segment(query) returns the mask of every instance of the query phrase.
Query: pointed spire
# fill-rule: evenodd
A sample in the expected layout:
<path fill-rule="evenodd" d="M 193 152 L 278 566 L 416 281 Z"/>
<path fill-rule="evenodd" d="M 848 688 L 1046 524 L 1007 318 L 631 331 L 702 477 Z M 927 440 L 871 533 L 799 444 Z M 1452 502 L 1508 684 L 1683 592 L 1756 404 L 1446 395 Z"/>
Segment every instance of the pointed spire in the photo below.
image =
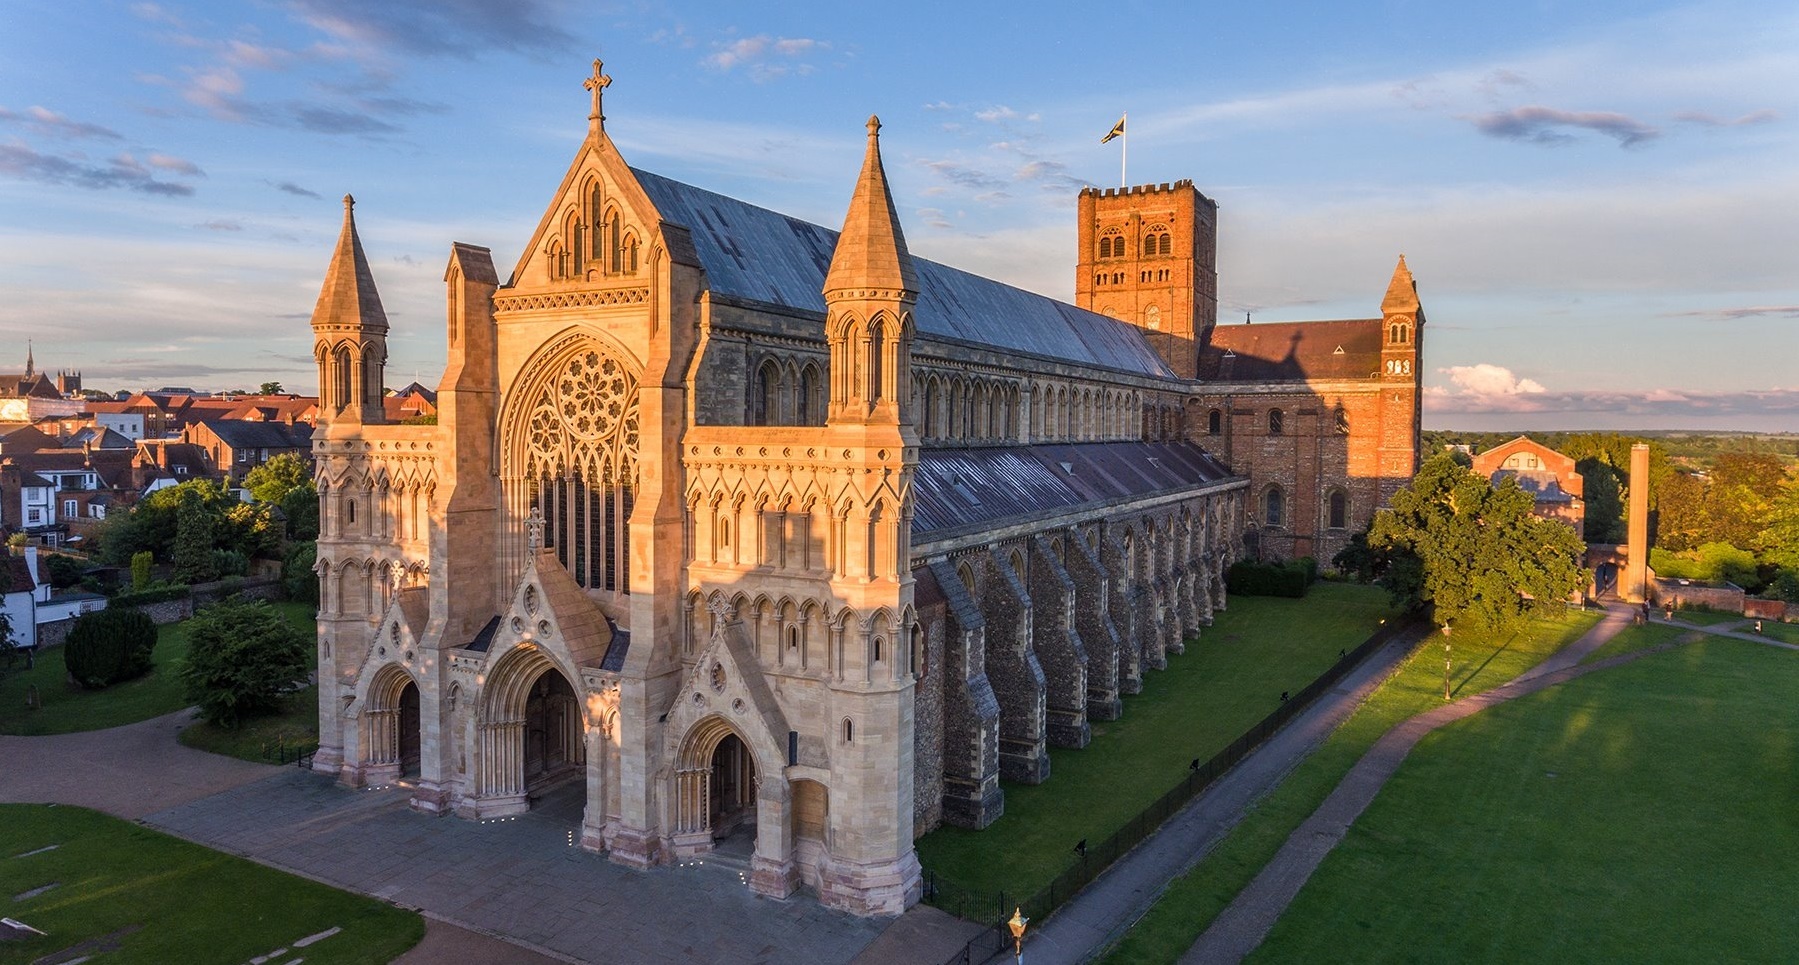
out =
<path fill-rule="evenodd" d="M 1382 304 L 1382 314 L 1416 313 L 1420 307 L 1414 279 L 1406 263 L 1404 255 L 1401 253 Z"/>
<path fill-rule="evenodd" d="M 824 293 L 849 289 L 873 289 L 900 290 L 916 294 L 916 280 L 886 179 L 879 149 L 879 119 L 872 115 L 867 122 L 867 146 L 863 165 L 823 287 Z"/>
<path fill-rule="evenodd" d="M 343 225 L 312 319 L 314 329 L 357 327 L 386 333 L 388 323 L 365 255 L 357 234 L 353 214 L 354 198 L 346 193 L 343 200 L 345 209 Z"/>
<path fill-rule="evenodd" d="M 32 340 L 28 339 L 28 348 L 25 372 L 25 378 L 29 379 L 33 376 L 35 368 L 32 347 Z"/>

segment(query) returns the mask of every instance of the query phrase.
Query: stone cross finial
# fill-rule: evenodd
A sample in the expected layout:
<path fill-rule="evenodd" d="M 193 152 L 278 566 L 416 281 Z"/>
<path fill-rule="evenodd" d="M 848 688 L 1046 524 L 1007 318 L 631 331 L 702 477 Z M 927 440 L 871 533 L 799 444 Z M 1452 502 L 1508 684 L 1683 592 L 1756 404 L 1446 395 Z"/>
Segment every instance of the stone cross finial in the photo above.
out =
<path fill-rule="evenodd" d="M 713 616 L 721 621 L 729 619 L 732 613 L 733 608 L 731 603 L 722 597 L 716 597 L 708 602 L 708 610 Z"/>
<path fill-rule="evenodd" d="M 583 88 L 591 92 L 592 100 L 591 112 L 589 116 L 590 128 L 596 131 L 603 129 L 602 96 L 603 90 L 611 84 L 610 76 L 602 73 L 602 61 L 596 58 L 593 62 L 592 75 L 584 81 Z"/>
<path fill-rule="evenodd" d="M 406 574 L 403 568 L 396 566 L 390 571 L 393 596 L 397 597 L 404 588 L 406 578 Z"/>
<path fill-rule="evenodd" d="M 533 507 L 526 521 L 528 549 L 529 554 L 534 557 L 543 545 L 544 527 L 544 519 L 537 507 Z"/>

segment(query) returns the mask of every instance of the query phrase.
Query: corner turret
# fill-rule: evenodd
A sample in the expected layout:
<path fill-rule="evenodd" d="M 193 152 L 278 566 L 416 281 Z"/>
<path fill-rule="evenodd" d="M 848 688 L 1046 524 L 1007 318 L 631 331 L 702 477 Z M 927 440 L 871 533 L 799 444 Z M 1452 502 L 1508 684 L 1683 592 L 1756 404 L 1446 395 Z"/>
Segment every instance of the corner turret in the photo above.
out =
<path fill-rule="evenodd" d="M 917 299 L 917 282 L 884 172 L 879 149 L 879 119 L 871 115 L 867 123 L 867 145 L 864 162 L 822 290 L 827 306 L 826 336 L 831 354 L 830 424 L 911 424 L 910 349 L 914 331 L 911 310 Z"/>
<path fill-rule="evenodd" d="M 319 368 L 319 423 L 381 424 L 385 421 L 382 398 L 388 324 L 365 254 L 358 238 L 353 215 L 354 197 L 344 196 L 344 223 L 310 323 L 315 334 L 314 356 Z"/>

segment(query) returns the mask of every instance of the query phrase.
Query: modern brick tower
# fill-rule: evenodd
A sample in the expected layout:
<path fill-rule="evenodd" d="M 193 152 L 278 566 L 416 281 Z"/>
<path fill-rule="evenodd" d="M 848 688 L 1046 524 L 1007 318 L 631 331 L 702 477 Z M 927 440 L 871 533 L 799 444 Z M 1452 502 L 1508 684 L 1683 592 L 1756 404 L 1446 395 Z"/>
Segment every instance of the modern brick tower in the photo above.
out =
<path fill-rule="evenodd" d="M 1217 205 L 1186 180 L 1118 189 L 1086 188 L 1079 193 L 1076 305 L 1140 327 L 1177 376 L 1193 379 L 1197 369 L 1197 349 L 1217 322 L 1217 285 L 1216 262 Z"/>

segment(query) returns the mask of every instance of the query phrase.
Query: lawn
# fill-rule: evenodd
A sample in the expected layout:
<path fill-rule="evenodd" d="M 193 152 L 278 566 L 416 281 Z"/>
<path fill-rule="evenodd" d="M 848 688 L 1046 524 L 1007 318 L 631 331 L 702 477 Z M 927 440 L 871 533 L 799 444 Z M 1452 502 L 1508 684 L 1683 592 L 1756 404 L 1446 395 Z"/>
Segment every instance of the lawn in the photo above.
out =
<path fill-rule="evenodd" d="M 1741 613 L 1703 609 L 1683 609 L 1674 610 L 1675 620 L 1697 626 L 1713 626 L 1736 622 L 1741 622 L 1745 619 Z"/>
<path fill-rule="evenodd" d="M 1677 642 L 1698 632 L 1665 624 L 1649 624 L 1645 625 L 1633 625 L 1625 628 L 1599 648 L 1582 659 L 1580 663 L 1584 664 Z"/>
<path fill-rule="evenodd" d="M 1174 881 L 1149 913 L 1131 929 L 1103 961 L 1114 964 L 1174 962 L 1185 952 L 1216 916 L 1274 855 L 1296 827 L 1312 814 L 1365 751 L 1392 726 L 1416 714 L 1442 704 L 1442 651 L 1437 636 L 1426 640 L 1319 748 L 1306 758 L 1285 781 L 1248 809 L 1230 834 L 1188 874 Z M 1481 692 L 1503 684 L 1581 636 L 1599 622 L 1599 613 L 1573 612 L 1536 621 L 1514 636 L 1498 639 L 1462 633 L 1455 641 L 1455 670 L 1451 684 L 1461 697 Z"/>
<path fill-rule="evenodd" d="M 1766 637 L 1790 644 L 1799 645 L 1799 624 L 1789 624 L 1765 619 L 1763 632 Z M 1752 631 L 1753 626 L 1744 629 Z"/>
<path fill-rule="evenodd" d="M 0 734 L 39 735 L 96 730 L 133 723 L 170 713 L 187 706 L 177 672 L 188 648 L 185 622 L 160 626 L 150 674 L 95 692 L 68 685 L 61 647 L 51 647 L 38 654 L 33 670 L 18 668 L 0 678 Z M 284 602 L 274 605 L 310 638 L 316 634 L 316 610 L 311 604 Z M 26 710 L 26 692 L 35 685 L 43 706 L 37 711 Z"/>
<path fill-rule="evenodd" d="M 311 685 L 285 698 L 285 707 L 277 714 L 245 720 L 233 731 L 205 721 L 198 721 L 183 729 L 178 736 L 180 743 L 202 750 L 256 762 L 285 763 L 294 760 L 297 754 L 314 749 L 318 746 L 318 705 L 316 685 Z"/>
<path fill-rule="evenodd" d="M 0 823 L 6 830 L 0 850 L 0 893 L 11 897 L 53 885 L 37 896 L 9 901 L 6 915 L 47 933 L 44 937 L 0 943 L 0 965 L 31 962 L 72 947 L 105 963 L 242 963 L 335 928 L 342 930 L 305 945 L 302 955 L 312 965 L 388 962 L 423 938 L 424 922 L 418 914 L 265 867 L 86 809 L 51 805 L 0 805 Z"/>
<path fill-rule="evenodd" d="M 1143 693 L 1126 697 L 1121 720 L 1092 723 L 1093 742 L 1085 749 L 1052 748 L 1050 780 L 1035 786 L 1005 783 L 1005 815 L 982 832 L 944 826 L 917 841 L 921 863 L 942 881 L 981 894 L 1030 895 L 1046 885 L 1073 860 L 1073 846 L 1079 839 L 1100 842 L 1184 778 L 1192 758 L 1208 759 L 1277 707 L 1281 692 L 1300 690 L 1336 661 L 1340 650 L 1353 649 L 1392 614 L 1384 589 L 1320 582 L 1304 600 L 1238 596 L 1182 655 L 1170 655 L 1167 670 L 1146 672 Z"/>
<path fill-rule="evenodd" d="M 1709 638 L 1492 708 L 1426 737 L 1304 888 L 1252 961 L 1631 962 L 1791 962 L 1799 959 L 1799 932 L 1788 926 L 1799 881 L 1799 823 L 1793 820 L 1793 788 L 1799 781 L 1798 659 L 1792 653 L 1743 641 Z"/>

